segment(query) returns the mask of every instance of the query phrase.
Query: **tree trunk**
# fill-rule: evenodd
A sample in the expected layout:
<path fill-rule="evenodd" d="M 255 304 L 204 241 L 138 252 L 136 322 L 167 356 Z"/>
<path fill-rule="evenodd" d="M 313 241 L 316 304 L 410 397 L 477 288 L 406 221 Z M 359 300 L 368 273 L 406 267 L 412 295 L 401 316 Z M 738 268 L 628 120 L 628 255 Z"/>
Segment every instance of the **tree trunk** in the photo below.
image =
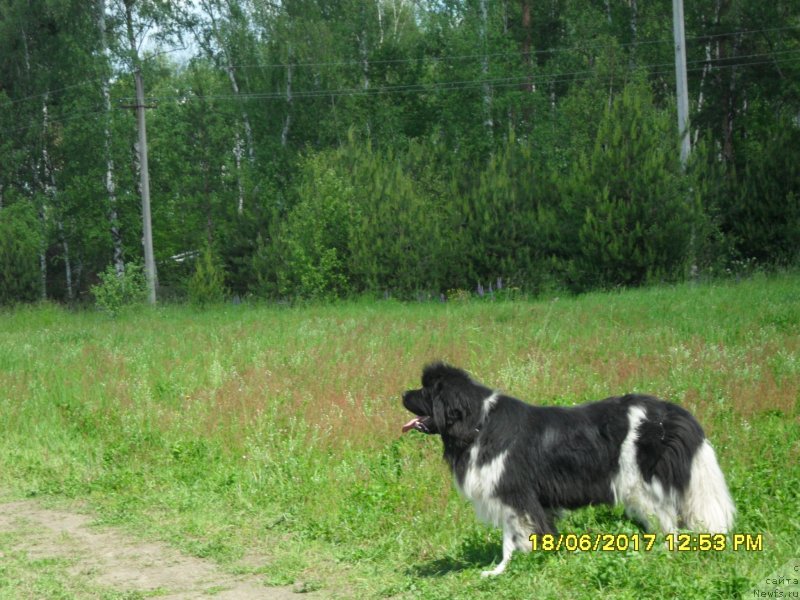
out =
<path fill-rule="evenodd" d="M 729 163 L 733 163 L 735 153 L 733 137 L 736 112 L 737 76 L 737 66 L 732 66 L 729 71 L 729 80 L 725 89 L 723 105 L 722 126 L 722 134 L 723 138 L 722 151 L 724 159 Z M 742 40 L 742 33 L 736 36 L 730 56 L 726 57 L 732 60 L 737 58 Z"/>
<path fill-rule="evenodd" d="M 362 72 L 363 81 L 362 88 L 365 92 L 369 90 L 370 86 L 370 68 L 368 54 L 368 46 L 366 37 L 367 37 L 365 29 L 358 37 L 359 51 L 361 56 Z"/>
<path fill-rule="evenodd" d="M 43 232 L 42 240 L 39 257 L 40 275 L 40 285 L 41 293 L 40 297 L 42 301 L 46 301 L 47 297 L 47 279 L 46 256 L 46 243 L 44 234 L 46 229 L 46 219 L 44 210 L 41 210 L 39 214 Z"/>
<path fill-rule="evenodd" d="M 106 168 L 105 185 L 108 199 L 107 214 L 113 250 L 113 263 L 117 277 L 122 277 L 124 273 L 124 263 L 122 245 L 122 238 L 119 227 L 119 220 L 117 210 L 117 204 L 115 174 L 115 169 L 112 155 L 111 132 L 110 128 L 111 114 L 111 105 L 109 79 L 104 76 L 102 82 L 102 91 L 104 102 L 105 117 L 104 130 L 104 149 L 106 157 Z M 107 44 L 105 14 L 105 0 L 99 0 L 98 13 L 98 27 L 100 32 L 103 56 L 105 60 L 105 67 L 111 64 L 110 50 Z"/>
<path fill-rule="evenodd" d="M 522 6 L 522 27 L 524 32 L 524 36 L 522 44 L 522 58 L 527 74 L 527 80 L 524 86 L 524 90 L 530 93 L 533 89 L 532 76 L 531 71 L 532 67 L 531 46 L 531 9 L 530 0 L 521 0 Z"/>
<path fill-rule="evenodd" d="M 202 2 L 202 7 L 211 21 L 211 33 L 220 47 L 224 64 L 224 69 L 229 80 L 233 94 L 238 98 L 240 94 L 240 87 L 236 78 L 232 57 L 226 45 L 217 23 L 217 17 L 213 4 L 208 2 Z M 241 139 L 238 131 L 235 135 L 234 157 L 236 162 L 238 196 L 237 214 L 243 214 L 245 195 L 244 175 L 242 169 L 242 162 Z M 252 128 L 245 106 L 240 102 L 241 109 L 240 114 L 245 137 L 245 145 L 251 170 L 255 163 L 254 142 Z M 210 43 L 206 43 L 201 34 L 195 31 L 195 39 L 211 58 L 215 55 Z"/>
<path fill-rule="evenodd" d="M 630 52 L 630 61 L 631 67 L 635 66 L 635 61 L 638 38 L 638 9 L 637 0 L 630 0 L 630 26 L 632 41 Z"/>
<path fill-rule="evenodd" d="M 42 116 L 42 161 L 44 197 L 49 201 L 49 205 L 57 210 L 56 221 L 60 240 L 62 245 L 65 268 L 65 278 L 67 297 L 70 302 L 74 299 L 72 283 L 71 262 L 68 244 L 64 230 L 62 216 L 58 213 L 59 209 L 57 199 L 57 188 L 55 176 L 55 168 L 49 155 L 48 148 L 49 115 L 48 106 L 49 94 L 45 93 L 43 101 Z"/>
<path fill-rule="evenodd" d="M 46 199 L 43 199 L 41 205 L 37 207 L 37 210 L 41 228 L 41 243 L 39 251 L 40 285 L 40 297 L 43 302 L 47 297 L 47 275 L 46 252 L 47 247 L 46 224 Z M 31 158 L 31 169 L 33 180 L 33 197 L 35 202 L 37 192 L 42 189 L 39 165 L 35 159 Z M 23 29 L 21 32 L 25 71 L 29 80 L 31 75 L 31 65 L 27 34 Z"/>
<path fill-rule="evenodd" d="M 64 255 L 66 288 L 67 292 L 67 298 L 70 302 L 74 300 L 73 280 L 70 253 L 68 241 L 64 231 L 63 222 L 60 216 L 57 220 L 57 225 Z"/>
<path fill-rule="evenodd" d="M 384 35 L 383 12 L 382 2 L 379 0 L 376 3 L 377 12 L 379 29 L 379 46 L 382 46 L 384 42 Z"/>
<path fill-rule="evenodd" d="M 234 135 L 234 147 L 233 151 L 234 155 L 237 178 L 238 201 L 237 210 L 237 214 L 243 214 L 244 200 L 245 192 L 244 187 L 244 183 L 242 175 L 242 167 L 243 145 L 242 139 L 239 131 L 236 131 Z"/>
<path fill-rule="evenodd" d="M 366 94 L 370 88 L 370 75 L 369 48 L 367 36 L 367 19 L 366 10 L 364 7 L 361 12 L 362 18 L 361 22 L 362 29 L 360 34 L 356 34 L 356 38 L 358 43 L 361 60 L 363 82 L 361 87 Z M 371 124 L 368 117 L 365 123 L 367 137 L 371 136 Z"/>
<path fill-rule="evenodd" d="M 488 36 L 488 19 L 487 0 L 480 0 L 480 26 L 479 35 L 482 45 L 482 64 L 481 68 L 483 81 L 484 126 L 490 139 L 493 139 L 492 92 L 489 80 Z"/>
<path fill-rule="evenodd" d="M 247 149 L 248 158 L 251 163 L 255 163 L 253 135 L 248 113 L 243 107 L 241 113 L 242 121 L 245 134 L 245 138 Z M 226 70 L 234 95 L 238 97 L 240 94 L 240 89 L 235 76 L 235 70 L 226 51 L 226 55 L 228 64 Z"/>
<path fill-rule="evenodd" d="M 288 50 L 287 71 L 287 81 L 286 94 L 287 110 L 281 135 L 281 143 L 282 147 L 286 147 L 288 139 L 289 130 L 291 122 L 293 98 L 292 95 L 292 77 L 293 71 L 291 45 Z"/>
<path fill-rule="evenodd" d="M 711 69 L 711 46 L 709 42 L 705 47 L 705 62 L 702 69 L 700 82 L 698 88 L 698 97 L 696 109 L 696 114 L 700 114 L 703 108 L 705 99 L 704 92 L 706 79 Z M 698 126 L 695 130 L 693 138 L 693 144 L 697 145 L 699 139 L 700 127 Z"/>

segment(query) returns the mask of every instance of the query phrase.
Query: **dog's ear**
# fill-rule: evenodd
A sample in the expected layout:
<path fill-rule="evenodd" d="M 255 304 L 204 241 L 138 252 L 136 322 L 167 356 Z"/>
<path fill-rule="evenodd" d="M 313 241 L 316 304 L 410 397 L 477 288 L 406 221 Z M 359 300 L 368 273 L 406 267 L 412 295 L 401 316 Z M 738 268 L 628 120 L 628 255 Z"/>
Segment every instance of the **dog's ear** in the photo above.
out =
<path fill-rule="evenodd" d="M 461 387 L 445 380 L 439 380 L 432 385 L 431 390 L 433 413 L 433 420 L 439 432 L 448 434 L 457 438 L 466 438 L 474 428 L 472 424 L 474 418 L 472 401 Z"/>
<path fill-rule="evenodd" d="M 446 405 L 447 403 L 446 399 L 442 393 L 442 381 L 437 381 L 429 387 L 432 409 L 432 415 L 434 424 L 440 433 L 446 431 L 447 425 Z"/>

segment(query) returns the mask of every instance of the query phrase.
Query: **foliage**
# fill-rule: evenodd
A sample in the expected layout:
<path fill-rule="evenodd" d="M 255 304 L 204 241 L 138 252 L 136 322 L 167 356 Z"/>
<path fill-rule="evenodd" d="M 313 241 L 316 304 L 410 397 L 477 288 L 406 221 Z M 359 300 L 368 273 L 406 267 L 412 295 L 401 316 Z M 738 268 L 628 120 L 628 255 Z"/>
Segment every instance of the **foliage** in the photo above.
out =
<path fill-rule="evenodd" d="M 222 302 L 228 294 L 225 285 L 225 276 L 224 269 L 215 255 L 210 245 L 206 245 L 202 252 L 196 257 L 195 270 L 188 282 L 187 287 L 189 301 L 194 305 L 201 307 L 211 304 Z"/>
<path fill-rule="evenodd" d="M 798 3 L 696 1 L 686 9 L 686 41 L 694 160 L 684 174 L 677 165 L 671 10 L 664 2 L 537 2 L 344 0 L 337 2 L 289 0 L 267 6 L 241 0 L 174 3 L 160 1 L 80 3 L 73 0 L 9 0 L 0 6 L 0 207 L 22 202 L 34 206 L 39 222 L 37 256 L 15 257 L 12 271 L 23 274 L 21 288 L 7 288 L 8 301 L 67 297 L 68 277 L 74 297 L 81 297 L 109 263 L 141 256 L 142 223 L 134 114 L 116 107 L 134 104 L 133 66 L 141 63 L 148 105 L 147 117 L 154 246 L 162 288 L 179 297 L 188 296 L 189 264 L 172 259 L 212 241 L 229 292 L 279 298 L 334 298 L 355 294 L 434 297 L 451 288 L 473 289 L 499 278 L 527 292 L 634 285 L 720 271 L 734 263 L 768 268 L 796 264 L 800 235 L 798 121 Z M 144 45 L 139 33 L 152 23 L 159 32 Z"/>
<path fill-rule="evenodd" d="M 41 292 L 38 260 L 41 249 L 42 232 L 33 207 L 30 203 L 22 201 L 0 210 L 0 305 L 21 302 L 32 301 L 39 297 Z"/>
<path fill-rule="evenodd" d="M 655 106 L 646 86 L 640 83 L 631 83 L 611 102 L 599 124 L 592 153 L 581 158 L 577 175 L 565 185 L 568 211 L 567 220 L 576 226 L 563 232 L 571 239 L 575 251 L 569 262 L 569 277 L 579 289 L 620 285 L 636 285 L 655 280 L 676 280 L 682 276 L 690 258 L 693 226 L 701 217 L 675 152 L 660 142 L 673 137 L 670 116 Z"/>
<path fill-rule="evenodd" d="M 376 151 L 370 144 L 360 145 L 352 139 L 338 151 L 308 156 L 301 169 L 301 180 L 297 188 L 297 202 L 287 214 L 284 225 L 278 230 L 269 249 L 262 247 L 261 257 L 271 256 L 277 263 L 277 291 L 282 295 L 316 298 L 342 297 L 349 294 L 381 291 L 409 298 L 418 292 L 434 293 L 442 289 L 453 271 L 458 271 L 459 241 L 445 187 L 447 183 L 436 164 L 438 151 L 434 143 L 414 143 L 402 153 Z M 260 260 L 259 265 L 266 269 L 267 261 Z"/>
<path fill-rule="evenodd" d="M 299 200 L 287 216 L 285 224 L 276 243 L 282 249 L 280 253 L 283 263 L 278 269 L 278 294 L 283 295 L 295 295 L 316 299 L 346 296 L 349 286 L 348 270 L 353 223 L 357 217 L 352 188 L 342 177 L 331 168 L 325 156 L 314 156 L 306 161 L 298 191 Z"/>
<path fill-rule="evenodd" d="M 459 231 L 445 173 L 449 161 L 443 155 L 443 147 L 435 140 L 411 143 L 402 151 L 379 151 L 370 145 L 362 146 L 352 143 L 343 150 L 341 165 L 354 182 L 358 212 L 353 231 L 352 267 L 355 282 L 361 290 L 411 297 L 418 293 L 436 293 L 446 288 L 460 270 L 463 239 L 459 239 Z"/>
<path fill-rule="evenodd" d="M 762 265 L 774 263 L 787 265 L 796 262 L 800 253 L 800 171 L 797 167 L 800 162 L 800 129 L 795 122 L 796 117 L 784 117 L 779 118 L 777 127 L 761 132 L 760 137 L 752 136 L 744 146 L 743 172 L 735 171 L 730 173 L 724 189 L 726 193 L 720 199 L 724 217 L 722 226 L 735 248 L 735 258 L 752 259 Z"/>
<path fill-rule="evenodd" d="M 468 242 L 463 249 L 468 259 L 468 272 L 463 283 L 470 286 L 502 279 L 510 284 L 522 286 L 527 290 L 538 293 L 548 285 L 554 265 L 555 244 L 560 228 L 556 220 L 556 209 L 561 201 L 555 185 L 556 176 L 541 156 L 536 156 L 534 146 L 525 140 L 518 140 L 512 130 L 508 137 L 491 158 L 485 168 L 471 172 L 465 169 L 458 174 L 469 182 L 469 188 L 455 201 L 461 203 L 463 228 L 460 232 Z"/>
<path fill-rule="evenodd" d="M 143 303 L 147 295 L 147 284 L 142 265 L 133 261 L 125 264 L 124 270 L 121 274 L 117 273 L 113 265 L 109 265 L 104 272 L 98 274 L 101 283 L 91 286 L 91 292 L 95 299 L 95 303 L 98 308 L 112 316 L 117 316 L 123 308 Z"/>

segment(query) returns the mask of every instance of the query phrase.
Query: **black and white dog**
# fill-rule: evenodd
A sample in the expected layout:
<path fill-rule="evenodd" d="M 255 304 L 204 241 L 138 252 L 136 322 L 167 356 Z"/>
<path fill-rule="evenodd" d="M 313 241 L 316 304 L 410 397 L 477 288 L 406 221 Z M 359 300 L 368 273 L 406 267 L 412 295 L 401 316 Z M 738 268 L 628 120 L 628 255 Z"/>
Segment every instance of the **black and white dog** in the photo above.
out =
<path fill-rule="evenodd" d="M 464 370 L 436 362 L 424 368 L 421 388 L 404 392 L 403 405 L 417 416 L 402 427 L 404 433 L 411 430 L 440 435 L 444 445 L 444 458 L 450 466 L 460 493 L 472 502 L 480 519 L 503 529 L 503 558 L 494 570 L 482 572 L 482 576 L 502 574 L 514 550 L 530 551 L 530 534 L 555 533 L 554 516 L 560 510 L 602 503 L 622 503 L 628 515 L 647 528 L 655 527 L 668 534 L 680 527 L 708 533 L 726 533 L 732 525 L 735 509 L 714 452 L 698 422 L 685 409 L 650 396 L 628 395 L 568 408 L 532 406 L 475 382 Z"/>

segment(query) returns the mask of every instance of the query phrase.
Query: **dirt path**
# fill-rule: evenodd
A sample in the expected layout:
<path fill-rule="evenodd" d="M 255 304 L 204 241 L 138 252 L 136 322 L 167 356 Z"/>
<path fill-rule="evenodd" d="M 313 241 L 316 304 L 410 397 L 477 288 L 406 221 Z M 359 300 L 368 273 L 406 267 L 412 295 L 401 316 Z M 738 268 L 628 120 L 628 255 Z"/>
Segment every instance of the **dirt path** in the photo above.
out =
<path fill-rule="evenodd" d="M 92 517 L 80 513 L 43 508 L 36 500 L 0 502 L 0 534 L 8 534 L 18 541 L 12 550 L 26 553 L 33 559 L 51 558 L 66 559 L 70 565 L 69 576 L 87 578 L 100 587 L 116 591 L 158 595 L 159 599 L 180 600 L 207 597 L 224 600 L 296 600 L 306 597 L 316 598 L 317 594 L 298 595 L 289 588 L 265 587 L 257 577 L 232 575 L 225 573 L 213 563 L 184 555 L 164 544 L 139 541 L 111 528 L 91 528 Z"/>

